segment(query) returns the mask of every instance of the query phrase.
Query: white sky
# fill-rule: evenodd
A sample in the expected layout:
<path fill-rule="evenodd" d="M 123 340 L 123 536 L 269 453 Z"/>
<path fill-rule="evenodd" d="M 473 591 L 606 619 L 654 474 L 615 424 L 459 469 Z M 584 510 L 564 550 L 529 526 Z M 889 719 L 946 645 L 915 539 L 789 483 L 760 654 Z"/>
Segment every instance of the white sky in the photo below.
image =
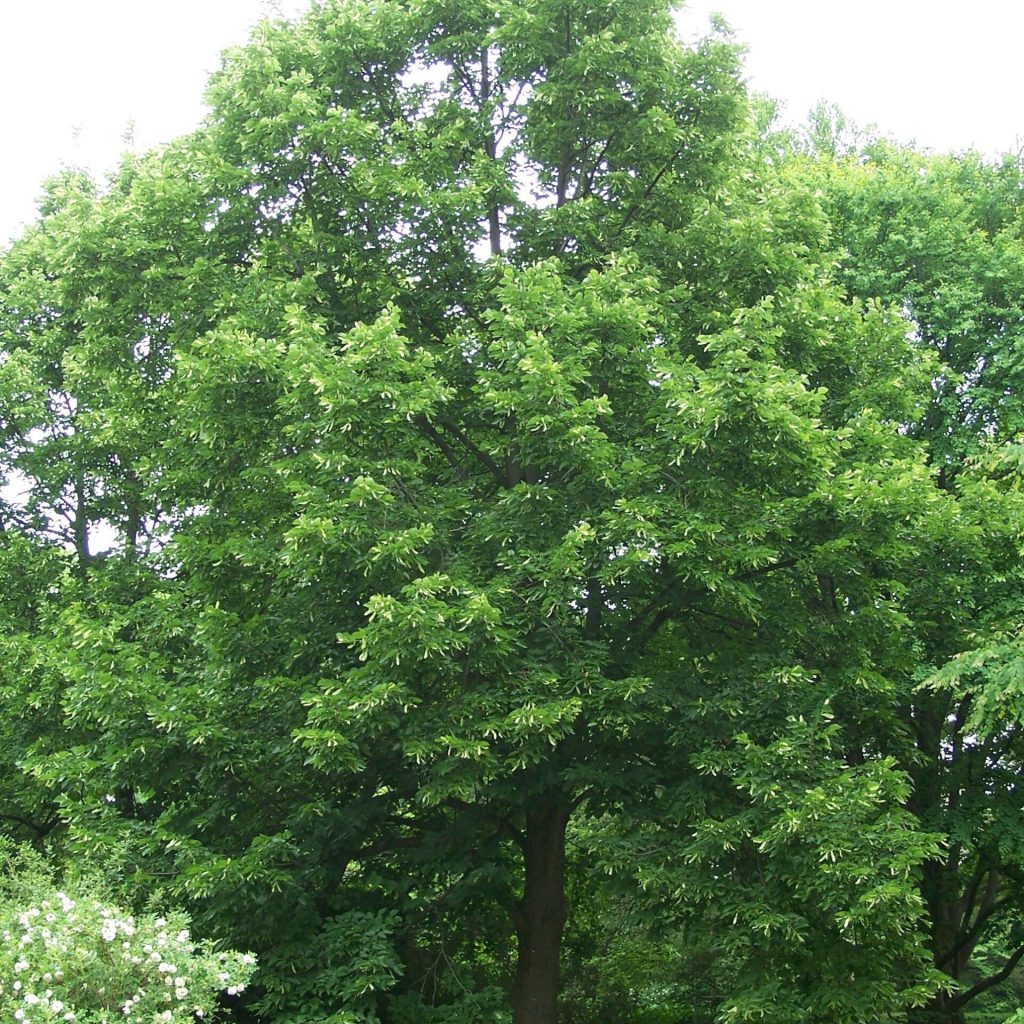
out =
<path fill-rule="evenodd" d="M 974 148 L 993 156 L 1019 149 L 1024 139 L 1024 111 L 1021 86 L 1021 43 L 1024 38 L 1024 2 L 1018 0 L 816 0 L 688 0 L 685 18 L 705 26 L 709 12 L 720 11 L 748 49 L 747 76 L 752 87 L 783 101 L 787 119 L 801 124 L 819 99 L 838 104 L 850 120 L 863 127 L 873 123 L 886 135 L 935 150 L 952 151 Z"/>
<path fill-rule="evenodd" d="M 64 164 L 84 165 L 99 173 L 115 165 L 128 125 L 134 121 L 136 146 L 144 148 L 191 130 L 203 117 L 202 95 L 208 73 L 217 67 L 221 48 L 244 41 L 252 24 L 274 8 L 289 16 L 306 7 L 305 0 L 27 0 L 0 0 L 0 137 L 5 143 L 0 166 L 0 242 L 32 218 L 41 181 Z M 978 148 L 991 154 L 1017 149 L 1024 136 L 1019 50 L 1024 33 L 1023 0 L 811 0 L 690 0 L 683 24 L 686 31 L 704 29 L 709 11 L 721 11 L 749 50 L 747 69 L 751 85 L 782 100 L 789 120 L 800 121 L 820 97 L 836 103 L 858 124 L 874 123 L 893 137 L 938 149 Z"/>

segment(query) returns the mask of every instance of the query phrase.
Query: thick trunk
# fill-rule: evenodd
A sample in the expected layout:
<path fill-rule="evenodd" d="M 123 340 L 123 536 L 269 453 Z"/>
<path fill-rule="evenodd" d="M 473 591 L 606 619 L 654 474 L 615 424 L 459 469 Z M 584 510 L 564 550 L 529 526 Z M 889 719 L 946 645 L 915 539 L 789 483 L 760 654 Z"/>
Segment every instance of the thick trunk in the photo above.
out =
<path fill-rule="evenodd" d="M 951 856 L 930 861 L 923 866 L 920 884 L 921 893 L 927 907 L 931 929 L 930 946 L 936 965 L 955 982 L 959 980 L 962 967 L 961 958 L 955 954 L 958 933 L 962 925 L 961 885 L 959 875 L 959 856 Z M 943 811 L 947 802 L 944 771 L 935 767 L 942 764 L 942 739 L 950 708 L 942 697 L 927 703 L 923 700 L 910 711 L 909 724 L 914 728 L 917 749 L 925 756 L 911 770 L 914 786 L 907 808 L 918 817 L 926 820 Z M 919 1012 L 910 1018 L 921 1024 L 962 1024 L 964 1017 L 954 1006 L 955 995 L 939 993 Z"/>
<path fill-rule="evenodd" d="M 518 943 L 518 955 L 513 1000 L 513 1024 L 556 1024 L 559 983 L 559 964 L 564 926 L 568 910 L 565 895 L 565 834 L 569 813 L 566 803 L 549 797 L 537 799 L 527 814 L 523 842 L 525 866 L 524 896 L 516 904 L 513 914 Z"/>

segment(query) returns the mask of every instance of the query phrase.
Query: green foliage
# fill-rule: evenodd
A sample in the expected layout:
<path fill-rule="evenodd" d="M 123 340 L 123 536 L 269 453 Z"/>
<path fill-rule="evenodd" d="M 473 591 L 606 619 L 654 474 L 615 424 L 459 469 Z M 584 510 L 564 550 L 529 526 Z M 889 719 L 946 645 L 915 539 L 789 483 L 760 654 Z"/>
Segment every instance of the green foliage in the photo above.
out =
<path fill-rule="evenodd" d="M 326 922 L 315 936 L 300 944 L 283 945 L 267 954 L 264 964 L 270 974 L 256 1009 L 269 1016 L 287 1016 L 296 1021 L 312 1021 L 348 1024 L 374 1019 L 374 1009 L 378 995 L 392 988 L 401 969 L 390 941 L 395 922 L 384 914 L 349 912 Z M 333 1008 L 343 1005 L 347 1009 L 338 1015 Z M 293 975 L 288 984 L 283 980 Z"/>
<path fill-rule="evenodd" d="M 1021 766 L 1019 716 L 1016 711 L 1017 639 L 1021 606 L 1019 486 L 1015 455 L 1020 427 L 1019 353 L 1020 160 L 987 163 L 975 155 L 921 155 L 862 135 L 840 153 L 816 131 L 806 151 L 786 158 L 787 173 L 819 191 L 829 217 L 839 279 L 852 297 L 889 304 L 911 320 L 911 343 L 936 359 L 930 406 L 907 433 L 919 439 L 936 471 L 935 484 L 956 501 L 927 531 L 931 537 L 920 549 L 920 580 L 906 590 L 916 663 L 890 698 L 894 719 L 874 740 L 892 754 L 913 781 L 909 807 L 925 826 L 944 835 L 947 854 L 926 864 L 921 886 L 931 923 L 930 942 L 936 964 L 961 986 L 958 993 L 939 998 L 930 1009 L 942 1019 L 959 1013 L 1004 976 L 1000 967 L 980 979 L 969 963 L 975 952 L 1000 935 L 1019 913 L 1020 847 L 1016 839 L 1021 805 L 1012 782 Z"/>
<path fill-rule="evenodd" d="M 812 718 L 790 718 L 781 729 L 765 730 L 776 738 L 761 741 L 743 733 L 694 757 L 701 777 L 662 786 L 650 797 L 664 809 L 657 829 L 643 823 L 643 818 L 610 819 L 591 839 L 592 854 L 609 873 L 634 872 L 640 887 L 636 898 L 650 920 L 685 928 L 688 949 L 705 949 L 730 969 L 719 990 L 719 1012 L 728 1020 L 840 1021 L 858 1022 L 870 1012 L 882 1020 L 900 1020 L 908 1007 L 925 1003 L 941 980 L 920 940 L 924 906 L 915 884 L 923 863 L 940 854 L 939 836 L 923 834 L 903 807 L 909 794 L 908 780 L 889 759 L 848 767 L 836 755 L 842 735 L 827 707 Z"/>

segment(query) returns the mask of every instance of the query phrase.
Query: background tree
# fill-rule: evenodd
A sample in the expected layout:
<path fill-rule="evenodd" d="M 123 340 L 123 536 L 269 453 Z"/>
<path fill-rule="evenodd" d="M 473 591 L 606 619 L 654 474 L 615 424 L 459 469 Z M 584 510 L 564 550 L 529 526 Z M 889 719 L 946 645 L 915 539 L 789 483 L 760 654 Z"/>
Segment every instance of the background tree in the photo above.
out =
<path fill-rule="evenodd" d="M 962 984 L 958 993 L 937 996 L 931 1019 L 959 1021 L 969 1002 L 1005 980 L 1024 953 L 1018 942 L 1005 947 L 1007 924 L 1019 915 L 1021 863 L 1018 848 L 1020 737 L 1015 718 L 1002 716 L 997 727 L 982 716 L 1006 684 L 999 671 L 963 671 L 972 657 L 977 668 L 984 662 L 978 643 L 1002 644 L 1017 628 L 1021 598 L 1018 495 L 1012 454 L 1019 431 L 1021 231 L 1019 159 L 990 163 L 971 153 L 958 156 L 925 155 L 865 137 L 845 148 L 821 144 L 821 138 L 838 138 L 822 112 L 810 152 L 789 158 L 790 172 L 821 191 L 832 229 L 839 278 L 851 296 L 880 299 L 909 318 L 913 344 L 938 358 L 929 410 L 909 431 L 926 446 L 937 486 L 957 501 L 959 518 L 974 538 L 951 549 L 948 530 L 934 538 L 931 555 L 908 594 L 918 612 L 914 646 L 917 665 L 889 697 L 895 724 L 885 743 L 914 781 L 908 805 L 924 826 L 946 835 L 944 854 L 928 863 L 921 884 L 931 923 L 931 945 L 935 965 Z M 1001 962 L 986 953 L 987 971 L 979 977 L 969 964 L 975 949 L 996 938 L 1005 955 Z M 933 671 L 949 663 L 938 678 L 958 683 L 920 686 Z"/>

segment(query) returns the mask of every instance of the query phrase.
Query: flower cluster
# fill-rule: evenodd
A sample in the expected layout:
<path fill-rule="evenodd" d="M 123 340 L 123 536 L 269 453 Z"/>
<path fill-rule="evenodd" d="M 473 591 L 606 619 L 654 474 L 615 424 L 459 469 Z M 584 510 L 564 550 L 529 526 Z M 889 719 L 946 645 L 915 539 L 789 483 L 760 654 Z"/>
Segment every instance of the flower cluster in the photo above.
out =
<path fill-rule="evenodd" d="M 210 1014 L 219 993 L 236 994 L 243 991 L 256 965 L 252 954 L 217 951 L 193 943 L 184 915 L 133 915 L 86 894 L 51 891 L 39 893 L 31 905 L 0 904 L 0 1023 L 36 1024 L 79 1021 L 100 1024 L 143 1022 L 147 1024 L 186 1024 Z"/>

